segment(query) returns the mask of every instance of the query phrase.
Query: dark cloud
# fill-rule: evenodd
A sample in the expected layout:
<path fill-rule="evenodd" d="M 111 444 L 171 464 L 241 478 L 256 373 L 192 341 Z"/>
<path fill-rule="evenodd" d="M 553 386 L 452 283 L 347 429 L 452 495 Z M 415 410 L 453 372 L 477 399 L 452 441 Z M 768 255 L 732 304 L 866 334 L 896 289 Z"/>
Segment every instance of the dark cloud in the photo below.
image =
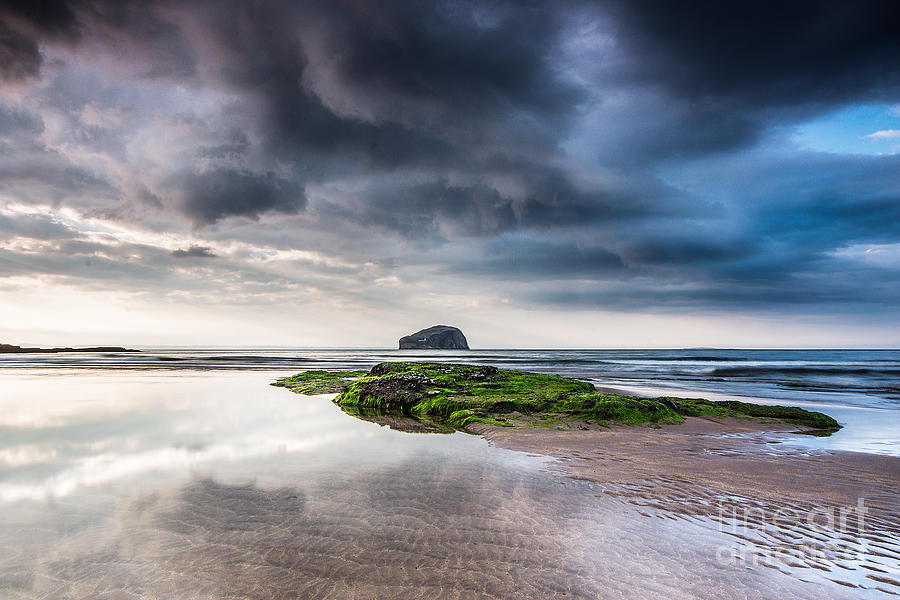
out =
<path fill-rule="evenodd" d="M 889 1 L 822 1 L 678 4 L 659 2 L 425 2 L 313 1 L 73 2 L 7 2 L 0 15 L 0 76 L 19 85 L 46 76 L 20 104 L 0 107 L 0 192 L 7 201 L 70 207 L 79 214 L 159 231 L 201 228 L 208 243 L 251 242 L 281 250 L 319 248 L 354 275 L 371 268 L 373 276 L 399 275 L 414 283 L 432 275 L 502 281 L 521 301 L 558 306 L 653 307 L 687 310 L 778 305 L 832 307 L 889 303 L 898 291 L 892 267 L 855 264 L 841 252 L 862 244 L 898 244 L 897 158 L 814 154 L 791 146 L 789 128 L 807 118 L 851 104 L 900 100 L 900 39 L 894 31 L 899 9 Z M 17 215 L 0 218 L 3 236 L 68 240 L 65 225 Z M 171 259 L 215 257 L 210 247 L 185 243 L 186 249 L 147 251 L 140 255 L 155 266 L 145 276 L 160 276 Z M 90 273 L 127 259 L 69 245 L 75 256 L 92 262 L 93 270 L 45 259 L 46 271 Z M 259 275 L 247 265 L 247 286 L 263 289 L 282 275 Z M 223 269 L 235 254 L 218 261 L 182 261 L 183 268 Z M 18 267 L 38 258 L 9 254 Z M 62 56 L 42 72 L 42 55 Z"/>
<path fill-rule="evenodd" d="M 36 41 L 19 31 L 10 27 L 0 21 L 0 81 L 13 81 L 25 79 L 36 75 L 39 71 L 41 63 L 41 58 Z"/>
<path fill-rule="evenodd" d="M 772 207 L 758 218 L 757 226 L 759 234 L 803 245 L 810 249 L 817 249 L 839 247 L 846 243 L 890 243 L 898 241 L 897 223 L 900 223 L 900 192 L 886 189 L 884 193 L 874 196 L 846 195 L 837 190 L 824 189 L 798 202 Z"/>
<path fill-rule="evenodd" d="M 302 186 L 293 181 L 278 177 L 271 173 L 261 174 L 244 171 L 222 169 L 188 176 L 178 183 L 178 189 L 183 190 L 183 199 L 180 204 L 181 209 L 198 225 L 213 223 L 228 216 L 244 216 L 256 218 L 263 213 L 271 211 L 286 213 L 295 213 L 305 207 L 306 199 Z"/>
<path fill-rule="evenodd" d="M 171 255 L 176 258 L 216 258 L 217 256 L 212 250 L 211 248 L 203 246 L 191 246 L 186 249 L 178 249 L 172 252 Z"/>
<path fill-rule="evenodd" d="M 78 28 L 75 12 L 68 1 L 49 1 L 9 0 L 0 7 L 0 80 L 9 81 L 23 80 L 38 75 L 43 61 L 38 43 L 45 40 L 63 40 L 72 41 L 78 38 Z"/>
<path fill-rule="evenodd" d="M 593 182 L 579 186 L 562 169 L 524 162 L 498 161 L 484 166 L 484 170 L 457 181 L 444 177 L 422 181 L 423 176 L 408 178 L 400 176 L 374 181 L 361 191 L 347 192 L 335 201 L 316 207 L 319 214 L 370 229 L 378 229 L 417 243 L 442 244 L 454 239 L 488 238 L 514 231 L 543 231 L 562 228 L 593 226 L 631 226 L 643 220 L 658 218 L 680 218 L 693 215 L 705 203 L 685 204 L 679 192 L 653 179 L 640 182 Z"/>
<path fill-rule="evenodd" d="M 247 154 L 250 144 L 245 134 L 238 132 L 230 140 L 223 143 L 212 146 L 202 147 L 198 149 L 198 156 L 202 158 L 217 159 L 231 159 L 238 160 Z"/>
<path fill-rule="evenodd" d="M 232 59 L 222 72 L 231 84 L 242 89 L 254 88 L 266 91 L 274 117 L 296 126 L 284 130 L 297 131 L 297 122 L 314 128 L 322 114 L 314 110 L 317 101 L 344 122 L 333 138 L 361 135 L 367 138 L 378 135 L 378 127 L 392 124 L 433 135 L 455 137 L 463 132 L 478 135 L 477 126 L 507 119 L 511 110 L 524 111 L 547 118 L 564 119 L 580 96 L 576 87 L 565 83 L 552 62 L 552 52 L 562 31 L 563 13 L 551 5 L 516 6 L 497 2 L 489 25 L 478 23 L 478 6 L 468 3 L 354 3 L 306 2 L 298 13 L 288 4 L 255 12 L 252 25 L 247 27 L 247 9 L 219 14 L 213 24 L 216 33 L 242 32 L 232 43 Z M 464 118 L 450 125 L 435 118 L 454 118 Z M 300 108 L 314 111 L 305 117 Z M 359 127 L 365 123 L 377 125 L 373 128 Z"/>
<path fill-rule="evenodd" d="M 843 282 L 827 287 L 817 287 L 823 282 L 815 281 L 814 293 L 798 293 L 798 287 L 810 284 L 809 280 L 794 280 L 793 285 L 723 286 L 713 284 L 685 286 L 660 286 L 656 283 L 643 286 L 623 286 L 612 288 L 608 286 L 552 288 L 532 288 L 523 294 L 522 300 L 542 306 L 588 310 L 608 310 L 628 312 L 643 312 L 648 310 L 665 313 L 701 312 L 705 314 L 714 313 L 731 313 L 737 311 L 767 311 L 800 314 L 805 312 L 846 313 L 864 313 L 889 307 L 898 308 L 897 295 L 900 287 L 896 281 L 888 285 L 880 284 L 877 289 L 860 296 L 857 282 Z"/>
<path fill-rule="evenodd" d="M 165 2 L 136 2 L 108 0 L 53 0 L 47 1 L 11 0 L 0 5 L 0 78 L 10 80 L 23 79 L 38 75 L 43 62 L 39 46 L 59 44 L 69 47 L 81 44 L 114 48 L 119 60 L 128 60 L 137 75 L 146 77 L 167 76 L 186 76 L 193 73 L 193 56 L 177 27 L 170 22 L 164 14 Z"/>
<path fill-rule="evenodd" d="M 590 246 L 557 240 L 533 239 L 519 236 L 497 238 L 482 248 L 479 259 L 457 262 L 450 272 L 470 274 L 498 279 L 506 279 L 528 281 L 542 279 L 559 280 L 582 279 L 600 280 L 625 276 L 625 266 L 620 256 L 601 246 Z"/>
<path fill-rule="evenodd" d="M 900 21 L 900 6 L 888 0 L 871 0 L 849 3 L 838 0 L 814 0 L 723 3 L 710 0 L 685 4 L 640 0 L 633 2 L 602 2 L 601 13 L 609 15 L 616 41 L 624 55 L 620 62 L 600 71 L 606 79 L 639 95 L 660 94 L 659 113 L 643 123 L 632 113 L 628 125 L 636 125 L 636 138 L 625 140 L 631 151 L 618 156 L 621 160 L 645 163 L 665 156 L 689 156 L 751 145 L 769 128 L 816 115 L 851 102 L 896 102 L 900 88 L 900 41 L 892 24 Z"/>
<path fill-rule="evenodd" d="M 424 102 L 446 116 L 463 115 L 481 122 L 506 118 L 510 109 L 522 110 L 559 120 L 569 113 L 565 108 L 581 99 L 577 89 L 564 83 L 554 68 L 551 55 L 564 22 L 563 12 L 551 4 L 516 5 L 500 3 L 480 7 L 469 3 L 420 3 L 388 2 L 370 6 L 327 4 L 316 27 L 324 27 L 323 41 L 316 51 L 337 56 L 333 73 L 351 94 L 355 90 L 373 91 L 385 101 Z M 392 118 L 403 121 L 403 114 L 395 113 Z"/>
<path fill-rule="evenodd" d="M 22 21 L 24 25 L 31 27 L 45 35 L 78 38 L 78 21 L 76 15 L 76 11 L 89 7 L 90 3 L 77 0 L 6 0 L 4 4 L 4 16 Z"/>
<path fill-rule="evenodd" d="M 680 97 L 701 100 L 714 98 L 752 110 L 810 104 L 820 107 L 851 101 L 894 101 L 900 83 L 900 42 L 894 24 L 900 20 L 900 6 L 889 0 L 866 0 L 850 3 L 839 0 L 812 0 L 723 3 L 710 0 L 682 4 L 640 0 L 615 4 L 618 41 L 633 51 L 630 73 L 649 84 L 659 86 Z"/>
<path fill-rule="evenodd" d="M 329 216 L 358 224 L 368 229 L 377 229 L 401 235 L 405 239 L 435 243 L 444 243 L 448 241 L 447 235 L 461 232 L 467 235 L 487 235 L 508 229 L 514 226 L 516 218 L 510 201 L 500 197 L 496 191 L 485 186 L 469 185 L 454 185 L 445 180 L 440 180 L 409 185 L 381 184 L 371 186 L 357 196 L 344 197 L 341 204 L 320 207 L 320 212 Z"/>

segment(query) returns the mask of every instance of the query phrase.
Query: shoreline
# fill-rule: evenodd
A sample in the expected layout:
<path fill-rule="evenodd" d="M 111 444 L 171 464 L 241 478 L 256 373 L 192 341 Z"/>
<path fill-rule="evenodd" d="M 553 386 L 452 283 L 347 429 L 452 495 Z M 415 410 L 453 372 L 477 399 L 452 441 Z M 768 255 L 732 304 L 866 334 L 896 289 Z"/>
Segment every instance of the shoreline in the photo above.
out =
<path fill-rule="evenodd" d="M 29 347 L 23 347 L 10 344 L 0 343 L 0 354 L 49 354 L 72 353 L 137 353 L 141 352 L 140 350 L 114 346 L 71 347 L 55 347 L 51 348 Z"/>

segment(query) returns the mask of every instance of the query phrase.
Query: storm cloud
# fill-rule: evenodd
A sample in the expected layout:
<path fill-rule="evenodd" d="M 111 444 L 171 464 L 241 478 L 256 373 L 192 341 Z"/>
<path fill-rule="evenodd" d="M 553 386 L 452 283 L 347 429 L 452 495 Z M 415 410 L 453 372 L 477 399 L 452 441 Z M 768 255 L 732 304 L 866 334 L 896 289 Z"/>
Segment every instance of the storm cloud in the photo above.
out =
<path fill-rule="evenodd" d="M 164 295 L 203 279 L 244 299 L 294 289 L 366 303 L 409 303 L 412 290 L 447 285 L 529 308 L 697 312 L 750 310 L 840 314 L 895 310 L 900 293 L 900 171 L 895 140 L 871 133 L 900 129 L 900 38 L 894 30 L 900 11 L 892 1 L 696 2 L 689 5 L 650 1 L 468 2 L 271 1 L 121 2 L 65 0 L 52 2 L 6 2 L 0 12 L 0 222 L 6 276 L 40 275 L 107 281 L 114 272 L 124 286 Z M 878 152 L 827 151 L 796 141 L 809 124 L 857 107 L 879 107 L 880 116 L 846 143 L 867 139 Z"/>
<path fill-rule="evenodd" d="M 200 246 L 192 246 L 186 249 L 180 249 L 172 251 L 171 255 L 176 258 L 214 258 L 218 256 L 212 252 L 211 248 Z"/>

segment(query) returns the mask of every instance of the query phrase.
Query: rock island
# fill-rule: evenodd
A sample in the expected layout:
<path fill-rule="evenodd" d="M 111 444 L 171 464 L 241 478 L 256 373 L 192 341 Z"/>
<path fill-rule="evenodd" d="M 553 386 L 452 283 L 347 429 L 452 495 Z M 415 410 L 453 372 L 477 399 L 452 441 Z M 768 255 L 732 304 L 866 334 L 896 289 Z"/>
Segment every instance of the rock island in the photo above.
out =
<path fill-rule="evenodd" d="M 465 350 L 469 349 L 467 341 L 461 330 L 455 327 L 444 325 L 435 325 L 403 337 L 399 341 L 399 349 L 444 349 Z"/>
<path fill-rule="evenodd" d="M 789 425 L 828 432 L 839 429 L 840 425 L 830 416 L 796 407 L 773 406 L 733 401 L 718 401 L 669 397 L 646 398 L 608 393 L 599 390 L 588 381 L 490 366 L 418 362 L 385 362 L 374 366 L 370 371 L 309 371 L 278 380 L 272 384 L 303 394 L 337 393 L 334 402 L 350 413 L 375 412 L 441 422 L 458 429 L 465 429 L 474 422 L 505 427 L 571 427 L 583 424 L 648 424 L 652 426 L 683 423 L 687 417 L 728 417 Z"/>

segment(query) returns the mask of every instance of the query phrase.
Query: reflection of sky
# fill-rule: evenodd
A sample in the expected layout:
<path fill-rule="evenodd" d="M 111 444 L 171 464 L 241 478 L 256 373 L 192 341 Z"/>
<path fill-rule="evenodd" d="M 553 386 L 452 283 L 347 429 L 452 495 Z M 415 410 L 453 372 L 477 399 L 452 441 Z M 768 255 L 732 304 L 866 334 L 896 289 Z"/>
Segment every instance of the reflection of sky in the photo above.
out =
<path fill-rule="evenodd" d="M 878 104 L 851 106 L 825 115 L 797 127 L 794 140 L 802 147 L 822 152 L 872 155 L 897 153 L 900 149 L 900 105 L 896 106 Z"/>
<path fill-rule="evenodd" d="M 76 375 L 57 370 L 24 372 L 4 377 L 0 402 L 0 502 L 64 498 L 81 489 L 103 485 L 124 486 L 133 481 L 152 479 L 181 482 L 193 473 L 241 473 L 250 478 L 272 471 L 273 463 L 298 466 L 302 470 L 335 468 L 341 462 L 400 460 L 426 448 L 477 444 L 481 441 L 465 435 L 431 436 L 426 443 L 420 436 L 396 435 L 379 426 L 347 417 L 325 397 L 302 397 L 267 385 L 276 373 L 158 373 L 153 375 L 103 371 Z M 793 403 L 831 414 L 846 427 L 829 438 L 796 437 L 795 443 L 821 448 L 900 454 L 900 412 L 836 406 L 829 395 L 819 404 L 815 394 L 808 391 L 791 402 L 781 390 L 776 403 Z M 636 392 L 697 396 L 698 390 L 640 389 Z M 725 399 L 707 388 L 700 394 L 713 399 Z M 760 387 L 749 384 L 748 395 L 759 394 Z M 733 385 L 733 395 L 742 393 Z"/>
<path fill-rule="evenodd" d="M 836 406 L 817 404 L 810 404 L 803 407 L 812 410 L 817 410 L 826 412 L 840 422 L 844 428 L 827 437 L 817 437 L 805 435 L 785 436 L 784 441 L 792 445 L 825 450 L 836 450 L 900 456 L 900 411 L 850 406 Z"/>
<path fill-rule="evenodd" d="M 197 470 L 210 471 L 226 465 L 329 448 L 352 449 L 358 441 L 385 434 L 378 426 L 347 417 L 326 398 L 303 397 L 266 385 L 273 377 L 268 374 L 219 374 L 214 375 L 178 376 L 113 375 L 16 377 L 5 380 L 0 419 L 0 501 L 65 497 L 83 487 L 109 483 L 114 485 L 137 477 L 184 478 Z M 325 462 L 344 456 L 339 452 L 315 453 L 316 461 Z M 389 437 L 383 446 L 391 447 L 393 438 Z"/>
<path fill-rule="evenodd" d="M 272 598 L 296 594 L 295 583 L 311 577 L 353 587 L 359 576 L 373 578 L 388 567 L 429 568 L 428 575 L 396 572 L 421 589 L 454 585 L 472 590 L 480 582 L 512 589 L 555 582 L 572 597 L 597 597 L 602 589 L 626 597 L 690 597 L 724 584 L 737 597 L 762 589 L 778 589 L 782 597 L 802 597 L 807 585 L 771 569 L 724 569 L 715 563 L 716 550 L 731 540 L 704 519 L 657 518 L 599 492 L 602 486 L 561 478 L 535 468 L 546 459 L 490 447 L 482 438 L 459 433 L 450 435 L 404 434 L 345 415 L 325 397 L 305 397 L 265 385 L 275 377 L 270 373 L 156 374 L 98 372 L 87 375 L 4 375 L 0 403 L 0 590 L 24 591 L 21 597 L 97 597 L 104 584 L 117 592 L 130 588 L 136 597 L 171 597 L 169 584 L 176 582 L 183 597 L 200 597 L 208 578 L 248 588 L 274 590 Z M 90 581 L 91 593 L 44 593 L 44 584 L 78 592 L 83 581 Z M 290 561 L 279 571 L 297 578 L 269 577 L 273 557 Z M 519 597 L 558 597 L 552 587 Z"/>

